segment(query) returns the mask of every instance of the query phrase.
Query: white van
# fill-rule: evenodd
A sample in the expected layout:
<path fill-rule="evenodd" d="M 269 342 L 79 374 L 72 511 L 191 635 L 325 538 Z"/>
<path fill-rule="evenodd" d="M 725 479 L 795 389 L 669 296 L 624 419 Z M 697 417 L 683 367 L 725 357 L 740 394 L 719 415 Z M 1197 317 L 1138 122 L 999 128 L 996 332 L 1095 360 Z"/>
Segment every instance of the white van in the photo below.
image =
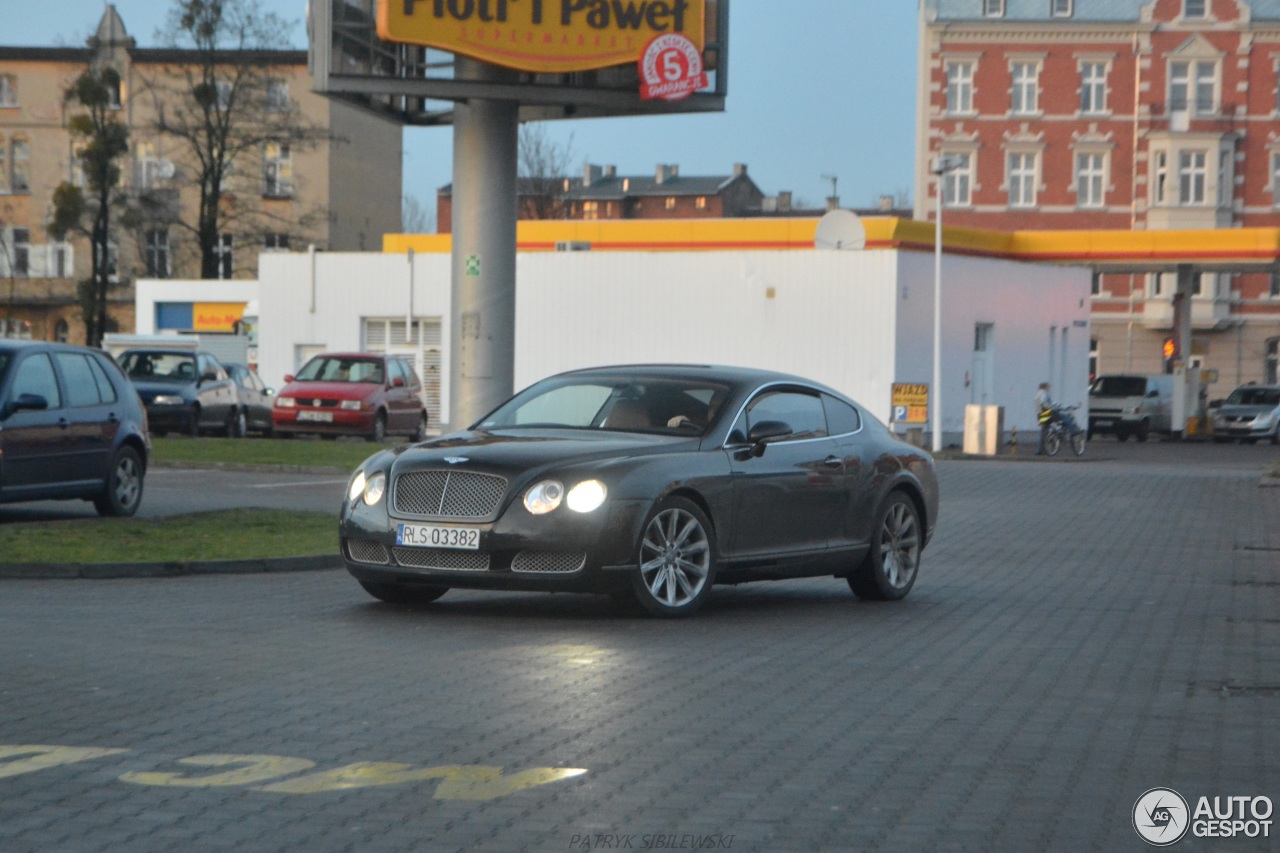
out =
<path fill-rule="evenodd" d="M 1132 435 L 1139 441 L 1145 441 L 1151 432 L 1170 433 L 1172 428 L 1173 375 L 1104 375 L 1096 378 L 1089 390 L 1089 438 L 1100 432 L 1111 432 L 1122 442 Z"/>

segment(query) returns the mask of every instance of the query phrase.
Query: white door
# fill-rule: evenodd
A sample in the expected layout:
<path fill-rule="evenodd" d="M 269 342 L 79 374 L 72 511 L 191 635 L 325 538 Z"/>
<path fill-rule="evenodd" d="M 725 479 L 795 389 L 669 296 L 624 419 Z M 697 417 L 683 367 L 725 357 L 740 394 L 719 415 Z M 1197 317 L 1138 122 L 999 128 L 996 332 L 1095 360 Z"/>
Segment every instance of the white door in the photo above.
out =
<path fill-rule="evenodd" d="M 975 325 L 975 342 L 971 370 L 970 403 L 988 406 L 994 398 L 994 375 L 993 324 L 980 323 Z"/>

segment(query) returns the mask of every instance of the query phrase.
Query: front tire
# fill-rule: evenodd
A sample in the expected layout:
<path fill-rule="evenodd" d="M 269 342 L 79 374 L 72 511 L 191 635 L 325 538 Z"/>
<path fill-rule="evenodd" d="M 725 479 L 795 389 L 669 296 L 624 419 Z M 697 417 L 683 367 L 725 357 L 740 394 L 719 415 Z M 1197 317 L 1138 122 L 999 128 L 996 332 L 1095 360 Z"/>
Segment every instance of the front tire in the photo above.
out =
<path fill-rule="evenodd" d="M 380 443 L 384 441 L 386 436 L 387 418 L 384 412 L 377 413 L 371 433 L 366 436 L 368 441 L 374 443 Z"/>
<path fill-rule="evenodd" d="M 243 438 L 247 436 L 248 432 L 248 426 L 246 413 L 243 409 L 237 408 L 232 410 L 229 415 L 226 427 L 226 435 L 230 438 Z"/>
<path fill-rule="evenodd" d="M 428 417 L 425 411 L 420 414 L 416 430 L 411 437 L 411 441 L 415 443 L 426 441 L 427 435 Z"/>
<path fill-rule="evenodd" d="M 1045 439 L 1045 447 L 1046 453 L 1050 456 L 1056 456 L 1061 447 L 1062 439 L 1061 433 L 1055 429 L 1051 429 L 1048 433 Z"/>
<path fill-rule="evenodd" d="M 99 515 L 106 517 L 131 517 L 136 513 L 142 497 L 145 474 L 139 453 L 130 447 L 121 447 L 115 454 L 103 493 L 93 501 Z"/>
<path fill-rule="evenodd" d="M 430 603 L 438 599 L 449 591 L 448 587 L 420 585 L 407 585 L 366 581 L 358 581 L 363 589 L 373 597 L 386 603 L 404 605 L 413 605 Z"/>
<path fill-rule="evenodd" d="M 1071 435 L 1070 440 L 1071 446 L 1076 456 L 1083 456 L 1086 445 L 1086 434 L 1082 431 L 1076 431 Z"/>
<path fill-rule="evenodd" d="M 923 544 L 923 530 L 915 504 L 908 496 L 901 492 L 893 492 L 879 516 L 870 550 L 863 560 L 850 574 L 847 581 L 854 594 L 862 600 L 900 600 L 908 594 L 916 581 Z"/>
<path fill-rule="evenodd" d="M 1135 434 L 1136 440 L 1141 443 L 1146 442 L 1150 433 L 1150 423 L 1144 420 L 1139 425 Z"/>
<path fill-rule="evenodd" d="M 710 521 L 696 504 L 684 498 L 671 497 L 657 505 L 646 520 L 636 551 L 637 569 L 632 578 L 632 593 L 637 603 L 650 615 L 669 618 L 688 617 L 702 607 L 710 593 L 716 573 L 715 531 Z"/>

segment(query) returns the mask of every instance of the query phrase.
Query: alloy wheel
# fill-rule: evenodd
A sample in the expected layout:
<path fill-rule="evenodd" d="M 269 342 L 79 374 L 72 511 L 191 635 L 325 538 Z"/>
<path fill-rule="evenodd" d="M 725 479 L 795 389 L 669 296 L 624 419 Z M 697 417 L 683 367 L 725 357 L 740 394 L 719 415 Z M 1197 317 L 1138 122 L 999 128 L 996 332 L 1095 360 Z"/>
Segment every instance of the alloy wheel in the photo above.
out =
<path fill-rule="evenodd" d="M 640 570 L 644 587 L 653 600 L 669 608 L 680 608 L 693 602 L 705 587 L 710 572 L 712 559 L 709 537 L 700 520 L 691 513 L 681 508 L 670 508 L 654 516 L 646 527 L 640 548 Z"/>

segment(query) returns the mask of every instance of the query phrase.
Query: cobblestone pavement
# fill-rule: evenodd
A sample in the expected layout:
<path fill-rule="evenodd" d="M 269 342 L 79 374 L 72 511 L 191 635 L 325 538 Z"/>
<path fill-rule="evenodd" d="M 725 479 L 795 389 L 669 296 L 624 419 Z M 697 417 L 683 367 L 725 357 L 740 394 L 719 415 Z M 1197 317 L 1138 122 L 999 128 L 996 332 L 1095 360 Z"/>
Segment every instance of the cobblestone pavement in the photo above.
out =
<path fill-rule="evenodd" d="M 395 608 L 370 600 L 344 572 L 109 581 L 0 581 L 0 844 L 1 851 L 368 851 L 640 849 L 827 850 L 1119 851 L 1147 849 L 1131 825 L 1134 802 L 1151 787 L 1172 787 L 1194 808 L 1200 796 L 1280 796 L 1280 488 L 1260 488 L 1259 472 L 1280 455 L 1273 447 L 1121 445 L 1093 444 L 1084 460 L 942 462 L 943 516 L 916 590 L 901 604 L 859 604 L 839 580 L 812 580 L 720 589 L 697 619 L 674 623 L 619 616 L 603 598 L 455 591 L 423 609 Z M 1274 824 L 1268 838 L 1185 838 L 1172 849 L 1230 851 L 1280 850 Z"/>

